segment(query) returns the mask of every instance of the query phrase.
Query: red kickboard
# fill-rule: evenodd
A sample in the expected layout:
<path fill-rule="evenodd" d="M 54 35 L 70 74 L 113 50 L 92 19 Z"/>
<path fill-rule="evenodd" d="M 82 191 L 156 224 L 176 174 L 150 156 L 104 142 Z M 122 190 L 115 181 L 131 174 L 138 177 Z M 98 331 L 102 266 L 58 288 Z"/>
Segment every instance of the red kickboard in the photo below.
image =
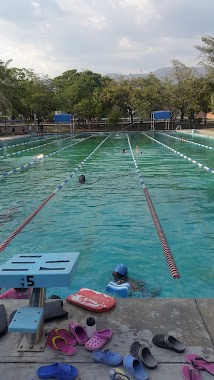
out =
<path fill-rule="evenodd" d="M 82 288 L 76 293 L 72 295 L 66 297 L 66 301 L 68 302 L 89 310 L 96 312 L 105 312 L 110 310 L 114 308 L 116 303 L 116 300 L 112 297 L 103 293 L 98 292 L 94 290 L 91 290 L 86 288 Z"/>

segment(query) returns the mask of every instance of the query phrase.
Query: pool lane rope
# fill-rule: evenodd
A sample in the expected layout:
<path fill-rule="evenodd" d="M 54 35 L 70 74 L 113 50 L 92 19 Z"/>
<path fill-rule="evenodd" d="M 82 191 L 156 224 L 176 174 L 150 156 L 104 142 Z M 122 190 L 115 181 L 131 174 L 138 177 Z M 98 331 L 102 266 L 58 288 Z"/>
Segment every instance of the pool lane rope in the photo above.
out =
<path fill-rule="evenodd" d="M 214 137 L 209 135 L 201 134 L 199 132 L 197 133 L 193 132 L 195 133 L 190 132 L 192 133 L 188 132 L 182 132 L 182 130 L 177 130 L 176 132 L 174 131 L 170 132 L 174 134 L 174 133 L 184 135 L 182 134 L 193 136 L 199 137 L 203 138 L 214 139 Z"/>
<path fill-rule="evenodd" d="M 214 174 L 214 170 L 196 161 L 182 153 L 181 153 L 170 147 L 164 144 L 145 133 L 141 132 L 144 135 L 152 140 L 168 149 L 177 154 L 181 157 L 188 160 L 189 161 L 198 166 L 198 167 L 211 173 Z"/>
<path fill-rule="evenodd" d="M 157 133 L 165 136 L 170 137 L 174 139 L 179 140 L 183 142 L 187 142 L 187 143 L 202 147 L 206 148 L 210 150 L 214 150 L 214 147 L 213 147 L 206 145 L 198 143 L 197 143 L 193 141 L 188 140 L 173 136 L 172 135 L 161 132 L 157 132 Z"/>
<path fill-rule="evenodd" d="M 38 149 L 44 147 L 48 145 L 53 144 L 57 142 L 60 142 L 64 140 L 70 139 L 72 137 L 65 137 L 67 138 L 60 139 L 56 139 L 47 143 L 31 147 L 31 148 L 24 149 L 19 151 L 14 152 L 5 154 L 6 155 L 1 155 L 0 158 L 3 158 L 4 159 L 8 157 L 16 155 L 29 151 L 36 149 Z"/>
<path fill-rule="evenodd" d="M 51 139 L 55 139 L 55 137 L 51 136 L 52 137 L 48 137 L 37 139 L 39 138 L 35 139 L 31 139 L 30 141 L 18 144 L 8 145 L 7 145 L 0 147 L 0 149 L 6 150 L 7 149 L 16 147 L 24 145 L 28 145 L 34 143 L 38 143 L 36 142 L 40 143 L 41 141 L 45 141 Z M 1 143 L 4 143 L 4 140 L 2 140 Z M 59 138 L 62 135 L 58 135 Z"/>
<path fill-rule="evenodd" d="M 67 178 L 59 185 L 57 187 L 29 216 L 24 220 L 22 224 L 15 229 L 0 245 L 0 252 L 2 252 L 7 246 L 24 228 L 39 212 L 55 194 L 65 186 L 72 177 L 76 174 L 78 170 L 84 166 L 84 165 L 100 147 L 109 137 L 111 135 L 108 135 L 91 153 L 87 156 Z"/>
<path fill-rule="evenodd" d="M 58 150 L 45 155 L 42 157 L 38 158 L 20 166 L 20 167 L 15 168 L 7 172 L 1 173 L 0 175 L 0 179 L 4 178 L 12 174 L 16 174 L 16 173 L 25 169 L 28 167 L 32 166 L 32 165 L 37 163 L 47 158 L 64 150 L 81 142 L 92 137 L 93 136 L 89 136 L 85 138 L 82 138 L 81 140 L 74 143 L 72 143 Z"/>
<path fill-rule="evenodd" d="M 138 177 L 140 181 L 140 183 L 143 189 L 148 206 L 153 220 L 160 240 L 161 244 L 166 260 L 168 266 L 172 277 L 175 279 L 179 279 L 180 278 L 180 274 L 177 267 L 167 241 L 166 237 L 164 233 L 157 215 L 155 210 L 151 199 L 147 188 L 146 187 L 142 174 L 141 174 L 136 160 L 130 143 L 129 136 L 127 135 L 129 146 L 131 153 L 137 172 Z"/>

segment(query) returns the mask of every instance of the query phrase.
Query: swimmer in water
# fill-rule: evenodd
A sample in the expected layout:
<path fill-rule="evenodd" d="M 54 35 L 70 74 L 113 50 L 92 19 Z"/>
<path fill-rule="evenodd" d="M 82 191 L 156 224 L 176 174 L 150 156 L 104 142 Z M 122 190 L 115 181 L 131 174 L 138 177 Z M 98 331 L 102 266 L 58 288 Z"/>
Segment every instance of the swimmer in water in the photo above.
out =
<path fill-rule="evenodd" d="M 118 264 L 120 265 L 117 265 L 112 274 L 114 281 L 118 284 L 122 284 L 128 282 L 130 282 L 129 283 L 131 287 L 131 292 L 140 290 L 144 283 L 143 281 L 135 280 L 128 277 L 128 270 L 127 266 L 123 264 Z"/>
<path fill-rule="evenodd" d="M 128 276 L 128 269 L 126 265 L 124 264 L 118 264 L 114 270 L 112 274 L 114 282 L 118 284 L 118 285 L 129 282 L 131 289 L 131 294 L 135 292 L 140 292 L 142 295 L 142 297 L 155 297 L 159 295 L 160 293 L 160 289 L 154 289 L 151 291 L 148 290 L 146 284 L 143 280 L 135 280 L 129 277 Z"/>
<path fill-rule="evenodd" d="M 44 154 L 39 154 L 35 157 L 38 159 L 44 158 Z"/>
<path fill-rule="evenodd" d="M 19 210 L 18 206 L 14 205 L 15 206 L 11 206 L 5 213 L 1 214 L 0 215 L 0 223 L 3 223 L 8 221 L 13 218 L 14 214 L 16 214 Z"/>
<path fill-rule="evenodd" d="M 139 154 L 139 148 L 140 147 L 136 146 L 136 153 Z"/>
<path fill-rule="evenodd" d="M 85 176 L 83 175 L 82 174 L 79 178 L 79 182 L 82 184 L 86 183 L 85 182 Z"/>

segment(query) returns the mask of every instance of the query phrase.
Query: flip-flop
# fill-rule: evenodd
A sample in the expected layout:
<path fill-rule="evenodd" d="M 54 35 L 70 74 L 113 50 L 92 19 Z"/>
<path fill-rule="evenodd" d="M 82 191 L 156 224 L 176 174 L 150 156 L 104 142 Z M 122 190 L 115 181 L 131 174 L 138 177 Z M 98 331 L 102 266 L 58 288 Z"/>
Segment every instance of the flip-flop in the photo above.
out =
<path fill-rule="evenodd" d="M 199 370 L 205 370 L 211 374 L 214 375 L 214 364 L 213 364 L 210 362 L 209 362 L 199 355 L 195 354 L 189 354 L 185 356 L 185 360 L 189 363 L 193 365 L 193 367 Z"/>
<path fill-rule="evenodd" d="M 185 349 L 185 347 L 183 343 L 182 343 L 173 336 L 171 335 L 165 335 L 164 338 L 165 343 L 169 346 L 168 347 L 175 351 L 179 353 L 183 352 Z"/>
<path fill-rule="evenodd" d="M 94 361 L 113 366 L 116 365 L 121 365 L 123 361 L 123 358 L 119 353 L 108 350 L 101 351 L 99 350 L 95 350 L 91 355 Z"/>
<path fill-rule="evenodd" d="M 103 329 L 105 330 L 97 331 L 91 339 L 87 341 L 87 342 L 84 347 L 89 351 L 93 351 L 101 349 L 111 338 L 112 336 L 112 330 L 110 329 Z"/>
<path fill-rule="evenodd" d="M 73 346 L 77 344 L 77 342 L 76 338 L 72 335 L 66 329 L 54 328 L 56 329 L 52 329 L 49 333 L 49 337 L 50 335 L 52 339 L 54 336 L 58 336 L 63 337 L 66 341 L 68 345 L 72 345 Z"/>
<path fill-rule="evenodd" d="M 77 341 L 80 345 L 84 345 L 88 340 L 88 338 L 86 330 L 83 326 L 76 322 L 71 322 L 69 325 L 69 329 L 72 335 L 75 337 Z"/>
<path fill-rule="evenodd" d="M 111 379 L 116 380 L 130 380 L 130 378 L 126 375 L 124 371 L 119 368 L 112 368 L 110 371 L 110 375 Z"/>
<path fill-rule="evenodd" d="M 187 366 L 183 366 L 182 371 L 182 375 L 185 380 L 201 380 L 202 378 L 202 376 L 200 372 L 196 368 L 192 368 L 186 365 Z"/>
<path fill-rule="evenodd" d="M 50 379 L 55 378 L 59 380 L 71 380 L 75 379 L 78 375 L 78 372 L 77 368 L 68 364 L 60 363 L 56 363 L 47 366 L 43 366 L 39 368 L 38 367 L 37 374 L 40 379 Z"/>
<path fill-rule="evenodd" d="M 152 369 L 156 368 L 157 364 L 157 362 L 153 356 L 149 348 L 142 345 L 138 342 L 136 341 L 131 345 L 130 350 L 130 354 L 141 361 L 145 366 L 151 369 Z"/>
<path fill-rule="evenodd" d="M 132 374 L 133 377 L 137 380 L 147 380 L 148 378 L 148 374 L 145 370 L 143 365 L 140 361 L 140 360 L 135 358 L 131 355 L 126 355 L 123 360 L 123 365 L 128 372 Z"/>
<path fill-rule="evenodd" d="M 54 337 L 49 336 L 47 340 L 47 346 L 51 349 L 55 351 L 60 352 L 66 355 L 73 355 L 76 353 L 76 349 L 71 345 L 68 345 L 66 340 L 62 337 L 58 336 L 54 336 Z"/>
<path fill-rule="evenodd" d="M 7 317 L 5 308 L 3 304 L 1 305 L 0 306 L 0 336 L 4 334 L 7 330 Z"/>

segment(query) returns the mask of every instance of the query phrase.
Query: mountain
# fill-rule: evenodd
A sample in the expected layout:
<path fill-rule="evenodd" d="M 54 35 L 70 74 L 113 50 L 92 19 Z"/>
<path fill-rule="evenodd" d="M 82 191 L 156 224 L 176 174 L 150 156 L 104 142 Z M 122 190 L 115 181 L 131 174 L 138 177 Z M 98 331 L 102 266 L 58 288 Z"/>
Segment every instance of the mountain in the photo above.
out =
<path fill-rule="evenodd" d="M 158 79 L 162 79 L 166 77 L 170 77 L 172 75 L 174 67 L 165 67 L 163 68 L 161 68 L 149 73 L 143 74 L 144 73 L 138 74 L 130 74 L 126 75 L 113 73 L 107 74 L 106 75 L 111 78 L 117 80 L 122 79 L 120 78 L 129 79 L 146 77 L 150 74 L 151 74 L 155 75 Z M 206 69 L 202 67 L 191 67 L 191 69 L 195 70 L 198 75 L 201 76 L 205 75 L 206 71 Z"/>

